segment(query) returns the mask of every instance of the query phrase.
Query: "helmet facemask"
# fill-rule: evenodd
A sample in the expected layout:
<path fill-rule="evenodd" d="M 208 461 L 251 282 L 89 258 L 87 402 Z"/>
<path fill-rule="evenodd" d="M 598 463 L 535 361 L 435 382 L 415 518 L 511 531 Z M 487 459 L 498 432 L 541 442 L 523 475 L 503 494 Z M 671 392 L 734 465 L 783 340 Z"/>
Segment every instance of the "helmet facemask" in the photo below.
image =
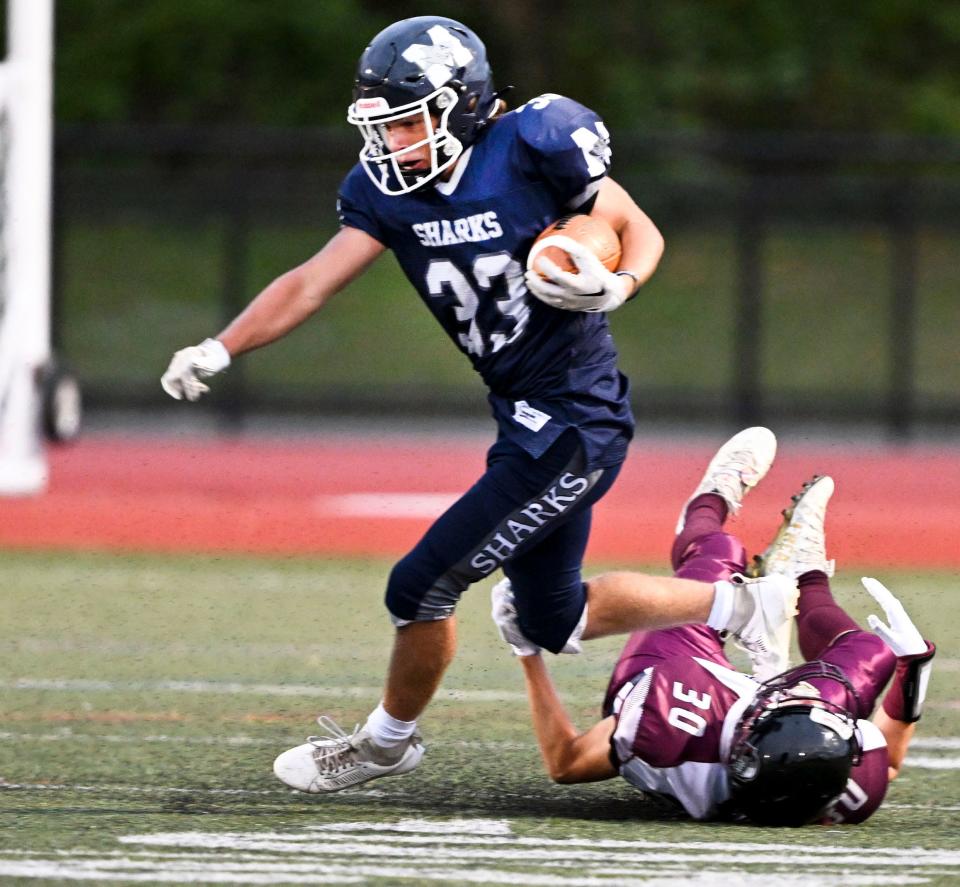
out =
<path fill-rule="evenodd" d="M 392 196 L 409 193 L 434 180 L 457 161 L 465 147 L 448 129 L 448 121 L 457 103 L 458 95 L 450 85 L 444 85 L 424 98 L 392 108 L 384 97 L 360 97 L 348 109 L 348 122 L 358 127 L 365 141 L 359 158 L 368 175 L 381 192 Z M 389 151 L 386 124 L 417 116 L 422 119 L 426 136 L 419 141 L 393 152 Z M 425 170 L 403 170 L 400 159 L 425 145 L 429 147 L 429 168 Z"/>

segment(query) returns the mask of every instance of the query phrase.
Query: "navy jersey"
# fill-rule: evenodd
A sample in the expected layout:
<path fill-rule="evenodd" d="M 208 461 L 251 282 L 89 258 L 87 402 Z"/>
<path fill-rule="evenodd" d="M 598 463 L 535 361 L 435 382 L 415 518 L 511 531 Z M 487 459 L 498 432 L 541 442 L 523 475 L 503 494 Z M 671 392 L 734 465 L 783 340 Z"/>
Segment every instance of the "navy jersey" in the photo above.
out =
<path fill-rule="evenodd" d="M 617 370 L 615 350 L 605 314 L 562 311 L 548 306 L 530 295 L 524 282 L 525 259 L 536 236 L 558 217 L 589 202 L 600 186 L 610 161 L 607 130 L 597 114 L 571 100 L 546 94 L 501 117 L 464 153 L 451 180 L 401 196 L 385 196 L 374 186 L 359 163 L 346 177 L 338 194 L 341 224 L 362 230 L 389 248 L 425 304 L 488 385 L 492 407 L 502 432 L 537 457 L 569 426 L 579 429 L 591 466 L 618 463 L 633 426 L 626 380 Z M 618 441 L 622 442 L 618 454 L 608 451 Z"/>

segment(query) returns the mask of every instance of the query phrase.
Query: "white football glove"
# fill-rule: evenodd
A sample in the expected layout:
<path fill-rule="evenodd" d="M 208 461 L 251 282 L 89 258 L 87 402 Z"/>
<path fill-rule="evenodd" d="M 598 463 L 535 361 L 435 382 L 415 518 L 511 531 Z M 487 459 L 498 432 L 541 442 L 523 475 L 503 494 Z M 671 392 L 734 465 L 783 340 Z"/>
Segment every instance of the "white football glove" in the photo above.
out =
<path fill-rule="evenodd" d="M 875 615 L 868 615 L 867 620 L 870 627 L 891 649 L 897 657 L 921 655 L 927 652 L 928 646 L 901 603 L 882 583 L 872 578 L 864 577 L 860 580 L 866 590 L 884 610 L 889 626 Z"/>
<path fill-rule="evenodd" d="M 591 251 L 570 237 L 558 234 L 549 236 L 535 244 L 528 255 L 525 279 L 529 291 L 544 303 L 563 310 L 587 312 L 608 312 L 619 308 L 626 300 L 635 285 L 633 277 L 611 273 Z M 578 269 L 580 273 L 565 272 L 546 257 L 537 258 L 547 246 L 556 246 L 567 252 Z M 548 276 L 550 280 L 544 280 L 538 271 Z"/>
<path fill-rule="evenodd" d="M 501 636 L 511 647 L 515 655 L 522 657 L 540 654 L 541 648 L 526 638 L 520 629 L 518 624 L 514 596 L 511 585 L 508 579 L 503 579 L 494 586 L 491 593 L 492 610 L 491 614 Z"/>
<path fill-rule="evenodd" d="M 167 370 L 161 378 L 162 387 L 174 399 L 181 400 L 185 397 L 189 401 L 196 401 L 205 393 L 209 391 L 209 387 L 201 381 L 226 369 L 231 363 L 230 355 L 226 348 L 219 340 L 209 338 L 200 344 L 177 351 L 174 355 Z"/>

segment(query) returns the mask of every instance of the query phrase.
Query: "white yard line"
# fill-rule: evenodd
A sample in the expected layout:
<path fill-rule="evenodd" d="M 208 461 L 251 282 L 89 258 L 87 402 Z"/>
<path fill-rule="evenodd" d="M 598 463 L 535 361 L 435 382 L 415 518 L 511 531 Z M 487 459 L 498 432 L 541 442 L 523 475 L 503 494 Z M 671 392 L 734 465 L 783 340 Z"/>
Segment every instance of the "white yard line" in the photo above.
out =
<path fill-rule="evenodd" d="M 259 747 L 271 747 L 276 745 L 276 740 L 260 739 L 247 736 L 202 736 L 198 737 L 182 736 L 156 735 L 139 736 L 130 734 L 110 734 L 78 732 L 70 728 L 63 728 L 44 733 L 0 731 L 0 742 L 62 742 L 66 741 L 126 744 L 173 744 L 240 747 L 250 746 Z"/>
<path fill-rule="evenodd" d="M 956 770 L 960 769 L 960 757 L 937 757 L 926 755 L 918 755 L 908 754 L 905 760 L 904 765 L 905 769 L 948 770 Z"/>
<path fill-rule="evenodd" d="M 438 517 L 462 496 L 462 492 L 376 492 L 318 496 L 313 500 L 312 507 L 315 512 L 350 517 L 400 519 L 432 519 Z"/>
<path fill-rule="evenodd" d="M 741 854 L 750 854 L 749 862 L 775 863 L 783 860 L 784 855 L 800 852 L 809 863 L 862 862 L 869 857 L 869 865 L 879 868 L 936 865 L 960 866 L 960 850 L 910 848 L 909 855 L 900 848 L 833 846 L 819 841 L 810 845 L 725 841 L 720 842 L 631 840 L 525 837 L 499 833 L 495 836 L 471 838 L 462 834 L 445 836 L 443 821 L 422 821 L 421 832 L 397 834 L 389 824 L 371 830 L 368 823 L 361 823 L 361 831 L 311 829 L 303 832 L 243 832 L 239 833 L 179 832 L 124 836 L 117 838 L 121 844 L 158 847 L 213 850 L 218 849 L 325 854 L 331 851 L 380 855 L 433 853 L 437 856 L 480 858 L 491 855 L 518 859 L 555 859 L 559 853 L 571 859 L 611 862 L 610 853 L 643 854 L 646 859 L 674 858 L 683 851 L 695 853 L 698 859 L 728 863 L 733 845 Z"/>
<path fill-rule="evenodd" d="M 0 791 L 78 792 L 83 793 L 164 794 L 248 796 L 287 796 L 292 793 L 288 790 L 258 790 L 194 788 L 158 786 L 134 786 L 119 784 L 85 785 L 80 784 L 30 783 L 12 783 L 0 780 Z"/>
<path fill-rule="evenodd" d="M 912 804 L 907 803 L 885 802 L 882 809 L 903 809 L 928 810 L 934 812 L 956 812 L 960 811 L 960 805 Z"/>
<path fill-rule="evenodd" d="M 97 692 L 169 692 L 193 694 L 210 694 L 347 699 L 378 699 L 382 693 L 381 687 L 249 683 L 224 681 L 140 680 L 133 681 L 94 679 L 24 678 L 0 679 L 0 690 L 19 691 Z M 499 703 L 508 702 L 526 703 L 524 691 L 500 690 L 447 689 L 441 688 L 433 698 L 440 701 L 485 702 Z M 588 703 L 598 700 L 596 694 L 585 695 L 567 694 L 570 703 Z M 927 702 L 926 706 L 931 709 L 960 707 L 960 700 L 950 700 L 943 702 Z"/>
<path fill-rule="evenodd" d="M 187 736 L 153 735 L 86 733 L 70 728 L 60 728 L 46 733 L 0 731 L 0 742 L 85 742 L 119 744 L 160 744 L 243 747 L 255 747 L 276 748 L 277 739 L 256 738 L 247 736 Z M 431 747 L 448 747 L 487 751 L 531 750 L 537 747 L 532 739 L 528 742 L 463 740 L 443 741 L 430 740 Z"/>
<path fill-rule="evenodd" d="M 276 748 L 277 740 L 244 736 L 188 736 L 116 734 L 84 733 L 71 728 L 62 728 L 46 733 L 0 731 L 0 742 L 85 742 L 115 744 L 161 744 L 213 746 Z M 449 747 L 489 751 L 530 750 L 536 748 L 535 742 L 485 741 L 455 740 L 451 742 L 432 741 L 431 746 L 445 748 Z M 934 770 L 960 770 L 960 757 L 915 754 L 912 750 L 904 763 L 907 768 Z M 960 737 L 927 737 L 914 740 L 910 749 L 930 751 L 951 751 L 960 748 Z M 5 785 L 0 780 L 0 788 Z"/>
<path fill-rule="evenodd" d="M 671 866 L 669 874 L 654 876 L 647 868 L 631 867 L 598 871 L 597 875 L 568 875 L 554 868 L 547 874 L 535 874 L 529 871 L 511 872 L 495 869 L 439 868 L 428 859 L 409 867 L 394 865 L 358 865 L 355 861 L 342 864 L 310 865 L 266 862 L 231 865 L 223 863 L 196 864 L 170 869 L 144 864 L 117 862 L 116 866 L 91 861 L 85 864 L 52 860 L 32 860 L 0 862 L 0 876 L 105 882 L 113 881 L 162 883 L 291 884 L 379 884 L 386 878 L 409 881 L 414 885 L 428 882 L 515 885 L 534 887 L 611 887 L 715 887 L 733 877 L 740 885 L 768 887 L 770 874 L 746 872 L 731 868 L 695 872 Z M 898 875 L 844 873 L 843 883 L 852 887 L 928 884 L 929 878 Z M 788 872 L 777 872 L 777 883 L 786 887 L 822 887 L 824 873 L 798 875 Z"/>
<path fill-rule="evenodd" d="M 157 680 L 153 681 L 125 681 L 80 679 L 30 678 L 0 680 L 0 690 L 23 691 L 100 692 L 164 692 L 285 697 L 317 697 L 341 699 L 379 699 L 382 694 L 382 687 L 334 686 L 287 684 L 267 684 L 238 682 Z M 437 700 L 480 702 L 526 702 L 526 695 L 521 691 L 499 690 L 462 690 L 441 688 L 435 696 Z"/>
<path fill-rule="evenodd" d="M 944 750 L 955 750 L 960 749 L 960 737 L 939 737 L 917 736 L 911 739 L 910 748 L 915 749 Z"/>
<path fill-rule="evenodd" d="M 20 851 L 0 852 L 0 877 L 137 882 L 271 884 L 379 883 L 386 878 L 415 883 L 438 882 L 574 887 L 641 885 L 649 887 L 705 886 L 733 882 L 758 887 L 774 882 L 785 887 L 817 887 L 841 877 L 844 885 L 914 885 L 960 875 L 960 852 L 947 850 L 830 846 L 834 833 L 818 831 L 812 844 L 717 841 L 598 840 L 581 837 L 553 838 L 515 836 L 510 821 L 485 819 L 408 819 L 395 822 L 347 822 L 317 825 L 297 832 L 186 832 L 120 836 L 123 851 L 61 851 L 43 855 Z"/>

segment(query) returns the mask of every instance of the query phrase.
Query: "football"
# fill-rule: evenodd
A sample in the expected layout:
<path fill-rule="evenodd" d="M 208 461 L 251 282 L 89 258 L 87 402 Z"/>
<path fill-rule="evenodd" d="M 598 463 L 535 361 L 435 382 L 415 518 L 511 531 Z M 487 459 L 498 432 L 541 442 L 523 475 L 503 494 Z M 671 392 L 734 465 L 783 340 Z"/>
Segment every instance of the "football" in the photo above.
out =
<path fill-rule="evenodd" d="M 615 271 L 619 264 L 621 256 L 621 246 L 618 236 L 611 226 L 602 219 L 581 213 L 576 213 L 563 216 L 545 229 L 536 239 L 530 253 L 528 268 L 533 267 L 541 277 L 546 277 L 536 266 L 536 259 L 543 256 L 553 262 L 562 270 L 578 274 L 576 265 L 562 246 L 562 237 L 569 238 L 586 247 L 595 255 L 608 270 Z M 558 238 L 546 243 L 547 238 Z"/>

